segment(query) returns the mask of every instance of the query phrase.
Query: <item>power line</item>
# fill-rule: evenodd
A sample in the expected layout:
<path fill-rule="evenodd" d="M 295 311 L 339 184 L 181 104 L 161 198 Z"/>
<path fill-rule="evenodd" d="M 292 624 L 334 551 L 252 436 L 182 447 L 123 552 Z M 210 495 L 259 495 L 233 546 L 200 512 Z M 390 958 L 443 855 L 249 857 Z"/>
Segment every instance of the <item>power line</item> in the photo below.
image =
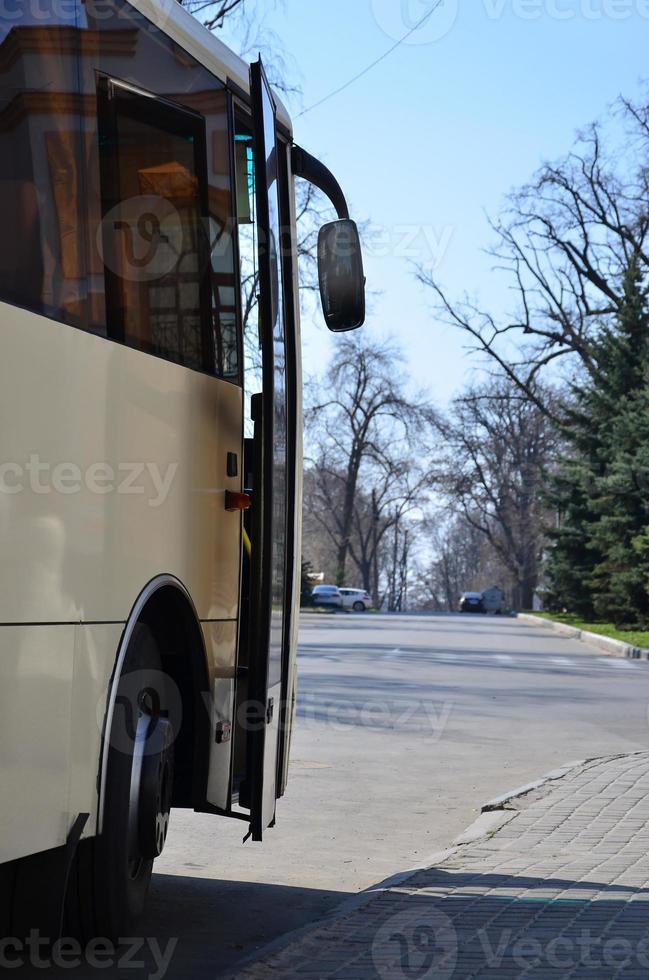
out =
<path fill-rule="evenodd" d="M 367 74 L 383 61 L 387 58 L 424 25 L 442 4 L 445 0 L 437 0 L 433 7 L 407 32 L 393 45 L 379 57 L 360 72 L 354 76 L 341 86 L 324 97 L 298 114 L 296 118 L 299 118 L 317 108 L 345 90 Z"/>

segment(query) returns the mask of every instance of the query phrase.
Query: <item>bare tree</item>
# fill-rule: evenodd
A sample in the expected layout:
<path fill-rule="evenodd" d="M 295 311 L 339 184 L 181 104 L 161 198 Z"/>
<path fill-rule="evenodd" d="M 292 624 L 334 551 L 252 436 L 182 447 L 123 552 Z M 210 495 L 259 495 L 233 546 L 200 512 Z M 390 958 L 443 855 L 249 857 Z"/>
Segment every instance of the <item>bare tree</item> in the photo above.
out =
<path fill-rule="evenodd" d="M 321 497 L 319 485 L 323 477 L 316 467 L 306 465 L 303 476 L 303 499 L 305 503 L 303 510 L 302 539 L 302 548 L 305 559 L 309 561 L 314 571 L 323 574 L 326 582 L 334 582 L 337 565 L 337 549 L 334 541 L 326 529 L 326 524 L 319 509 Z"/>
<path fill-rule="evenodd" d="M 383 579 L 390 609 L 400 588 L 403 593 L 407 583 L 407 575 L 403 570 L 403 536 L 406 535 L 405 550 L 409 551 L 406 523 L 407 516 L 420 507 L 422 495 L 428 488 L 431 481 L 424 465 L 416 463 L 411 455 L 393 461 L 389 468 L 384 465 L 375 468 L 367 477 L 372 484 L 368 494 L 367 489 L 357 492 L 354 502 L 352 528 L 349 545 L 349 556 L 361 576 L 363 587 L 372 594 L 376 607 L 381 607 L 385 598 L 380 585 Z M 396 550 L 392 544 L 396 540 Z"/>
<path fill-rule="evenodd" d="M 340 573 L 341 536 L 342 522 L 341 499 L 347 480 L 347 471 L 332 469 L 321 457 L 319 462 L 311 463 L 305 474 L 304 551 L 308 558 L 328 573 L 329 578 L 346 585 L 350 567 L 356 570 L 361 586 L 371 593 L 375 606 L 380 607 L 387 595 L 389 605 L 398 581 L 404 589 L 408 576 L 400 571 L 403 558 L 403 540 L 407 516 L 420 507 L 422 494 L 428 487 L 429 479 L 421 467 L 407 465 L 402 461 L 387 470 L 367 463 L 362 468 L 362 476 L 353 499 L 351 527 L 344 573 Z M 395 533 L 400 544 L 395 560 L 393 545 Z"/>
<path fill-rule="evenodd" d="M 471 390 L 455 401 L 448 417 L 438 423 L 447 445 L 444 473 L 444 487 L 449 499 L 459 510 L 466 524 L 485 538 L 490 548 L 510 573 L 515 586 L 513 600 L 515 605 L 531 609 L 534 593 L 538 584 L 546 520 L 543 495 L 545 474 L 553 459 L 558 443 L 557 431 L 537 402 L 552 405 L 552 397 L 538 391 L 534 400 L 527 399 L 510 379 L 500 379 Z"/>
<path fill-rule="evenodd" d="M 246 4 L 246 0 L 221 0 L 215 3 L 214 0 L 181 0 L 182 5 L 187 7 L 193 14 L 197 16 L 205 12 L 209 12 L 203 21 L 204 25 L 211 30 L 218 30 L 222 28 L 226 19 L 235 13 L 242 13 Z"/>
<path fill-rule="evenodd" d="M 512 196 L 503 218 L 491 225 L 497 240 L 492 253 L 497 267 L 511 282 L 517 305 L 510 316 L 495 315 L 480 309 L 472 301 L 452 302 L 432 273 L 419 268 L 418 278 L 436 293 L 444 319 L 463 330 L 477 348 L 496 362 L 500 372 L 511 379 L 533 401 L 546 411 L 551 409 L 539 399 L 545 389 L 537 384 L 548 368 L 569 362 L 571 371 L 596 372 L 597 364 L 592 342 L 608 319 L 620 309 L 623 295 L 623 276 L 635 255 L 646 273 L 649 269 L 649 169 L 646 164 L 649 147 L 649 107 L 620 100 L 617 110 L 627 128 L 624 150 L 611 146 L 606 128 L 596 123 L 581 134 L 572 152 L 558 163 L 545 165 L 530 183 Z"/>
<path fill-rule="evenodd" d="M 282 41 L 274 31 L 268 27 L 266 15 L 280 4 L 282 0 L 267 0 L 265 6 L 246 0 L 178 0 L 210 30 L 216 32 L 228 30 L 230 43 L 244 60 L 251 60 L 261 52 L 270 81 L 276 90 L 285 94 L 299 94 L 301 89 L 292 79 L 297 75 L 297 67 L 287 54 Z"/>
<path fill-rule="evenodd" d="M 322 382 L 313 393 L 306 418 L 309 444 L 312 448 L 310 460 L 314 478 L 307 506 L 326 531 L 336 547 L 336 582 L 344 585 L 349 557 L 353 560 L 366 588 L 378 599 L 378 558 L 385 535 L 393 525 L 418 504 L 429 477 L 421 463 L 428 458 L 420 446 L 416 452 L 417 438 L 423 435 L 426 410 L 419 401 L 406 399 L 401 357 L 394 347 L 354 336 L 342 340 L 337 346 L 334 358 Z"/>
<path fill-rule="evenodd" d="M 402 612 L 408 608 L 408 586 L 411 579 L 411 561 L 413 538 L 413 530 L 408 522 L 396 513 L 386 549 L 390 558 L 387 563 L 387 607 L 389 612 Z"/>
<path fill-rule="evenodd" d="M 494 554 L 485 536 L 457 512 L 457 508 L 452 503 L 446 513 L 438 512 L 431 516 L 422 529 L 427 536 L 433 555 L 419 575 L 415 587 L 419 606 L 437 611 L 456 611 L 461 592 L 468 590 L 482 591 L 486 584 L 510 584 L 504 580 L 502 564 Z"/>

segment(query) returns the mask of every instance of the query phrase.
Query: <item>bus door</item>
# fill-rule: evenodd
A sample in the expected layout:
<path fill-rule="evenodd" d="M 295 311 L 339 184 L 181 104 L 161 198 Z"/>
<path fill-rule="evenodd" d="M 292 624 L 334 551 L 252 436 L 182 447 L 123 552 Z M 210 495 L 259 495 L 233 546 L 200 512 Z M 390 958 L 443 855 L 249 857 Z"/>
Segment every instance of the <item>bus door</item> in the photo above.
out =
<path fill-rule="evenodd" d="M 286 317 L 281 248 L 282 235 L 280 181 L 281 177 L 276 136 L 276 106 L 261 60 L 251 66 L 251 78 L 256 186 L 259 277 L 259 325 L 262 354 L 263 392 L 253 398 L 254 444 L 254 478 L 252 520 L 252 539 L 250 660 L 249 667 L 248 768 L 250 795 L 251 832 L 254 840 L 261 840 L 267 827 L 273 823 L 275 815 L 280 724 L 282 713 L 284 635 L 290 614 L 290 590 L 287 556 L 288 504 L 292 469 L 287 466 L 288 425 Z"/>

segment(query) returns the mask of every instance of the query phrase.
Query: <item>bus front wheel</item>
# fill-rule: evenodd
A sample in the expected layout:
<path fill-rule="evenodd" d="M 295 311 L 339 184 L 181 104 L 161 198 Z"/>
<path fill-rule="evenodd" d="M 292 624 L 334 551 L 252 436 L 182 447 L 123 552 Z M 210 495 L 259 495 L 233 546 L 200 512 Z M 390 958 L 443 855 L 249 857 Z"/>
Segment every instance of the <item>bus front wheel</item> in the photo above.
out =
<path fill-rule="evenodd" d="M 115 941 L 128 936 L 143 911 L 152 873 L 153 862 L 163 849 L 168 828 L 173 784 L 173 754 L 174 732 L 169 718 L 167 681 L 161 669 L 161 660 L 153 635 L 146 625 L 137 624 L 128 650 L 119 683 L 110 732 L 103 809 L 102 835 L 80 842 L 68 886 L 67 909 L 70 929 L 86 938 L 102 937 Z"/>

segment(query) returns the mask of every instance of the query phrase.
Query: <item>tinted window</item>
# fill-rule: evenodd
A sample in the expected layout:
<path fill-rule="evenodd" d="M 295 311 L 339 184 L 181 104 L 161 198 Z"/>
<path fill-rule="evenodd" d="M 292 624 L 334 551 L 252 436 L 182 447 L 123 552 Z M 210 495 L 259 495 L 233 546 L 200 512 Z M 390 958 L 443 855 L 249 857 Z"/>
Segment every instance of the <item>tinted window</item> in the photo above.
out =
<path fill-rule="evenodd" d="M 76 56 L 79 32 L 74 7 L 59 6 L 39 17 L 39 11 L 17 0 L 8 0 L 0 26 L 0 213 L 2 220 L 0 239 L 0 298 L 61 320 L 80 325 L 87 320 L 86 298 L 87 290 L 84 242 L 78 232 L 82 190 L 80 108 L 77 93 L 78 78 Z"/>
<path fill-rule="evenodd" d="M 193 179 L 200 177 L 198 164 L 173 128 L 153 122 L 148 141 L 145 119 L 134 132 L 134 119 L 120 118 L 120 139 L 141 143 L 141 166 L 131 159 L 122 184 L 129 193 L 139 184 L 136 196 L 158 197 L 179 212 L 172 239 L 180 248 L 177 266 L 169 270 L 162 248 L 160 287 L 134 289 L 131 279 L 124 279 L 118 312 L 126 342 L 234 380 L 239 381 L 238 304 L 232 229 L 233 199 L 231 181 L 228 99 L 221 83 L 171 40 L 126 3 L 110 0 L 95 4 L 41 0 L 31 23 L 27 4 L 7 0 L 15 5 L 0 27 L 0 205 L 4 228 L 0 240 L 0 298 L 103 335 L 112 335 L 116 295 L 110 281 L 119 271 L 109 270 L 107 297 L 104 268 L 98 111 L 98 78 L 116 78 L 203 117 L 203 200 L 185 201 L 181 184 L 138 172 L 177 164 Z M 204 242 L 204 270 L 209 281 L 197 307 L 198 275 L 192 268 L 201 234 Z M 145 220 L 132 239 L 134 253 L 150 244 L 156 229 Z M 179 192 L 184 204 L 177 208 Z"/>
<path fill-rule="evenodd" d="M 102 85 L 100 120 L 100 143 L 103 213 L 101 242 L 106 273 L 107 323 L 109 335 L 130 345 L 193 368 L 209 370 L 215 354 L 211 349 L 209 259 L 205 174 L 203 165 L 205 150 L 204 125 L 201 117 L 173 105 L 159 102 L 109 81 Z"/>

